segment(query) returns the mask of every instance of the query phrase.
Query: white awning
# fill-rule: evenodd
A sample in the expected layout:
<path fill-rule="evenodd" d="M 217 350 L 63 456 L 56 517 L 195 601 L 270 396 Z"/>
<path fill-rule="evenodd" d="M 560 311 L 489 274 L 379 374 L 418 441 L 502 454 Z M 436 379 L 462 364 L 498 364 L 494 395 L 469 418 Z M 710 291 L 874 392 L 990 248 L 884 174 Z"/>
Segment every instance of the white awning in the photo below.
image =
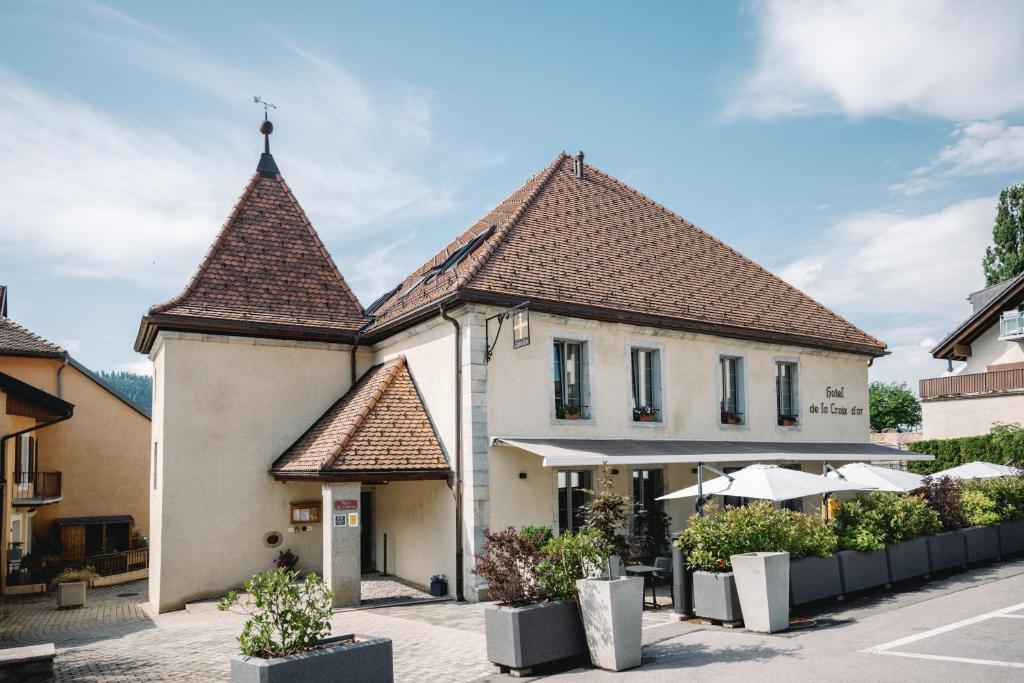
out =
<path fill-rule="evenodd" d="M 818 461 L 837 462 L 884 461 L 932 461 L 934 456 L 898 450 L 870 443 L 835 443 L 684 440 L 640 439 L 586 439 L 507 437 L 493 437 L 491 445 L 516 448 L 544 457 L 544 466 L 553 467 L 592 466 L 607 463 L 611 465 L 626 465 L 688 463 L 730 463 L 778 461 Z"/>

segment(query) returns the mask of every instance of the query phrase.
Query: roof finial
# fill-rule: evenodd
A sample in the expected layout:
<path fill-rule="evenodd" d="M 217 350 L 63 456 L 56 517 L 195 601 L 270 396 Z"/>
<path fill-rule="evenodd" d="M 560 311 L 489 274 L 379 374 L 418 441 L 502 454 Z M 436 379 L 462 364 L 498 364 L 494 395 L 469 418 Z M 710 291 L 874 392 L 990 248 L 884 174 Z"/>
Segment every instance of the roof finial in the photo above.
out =
<path fill-rule="evenodd" d="M 276 105 L 267 102 L 258 96 L 254 96 L 252 102 L 263 105 L 265 117 L 260 127 L 260 132 L 264 135 L 265 141 L 264 151 L 260 159 L 257 169 L 263 177 L 275 177 L 280 173 L 270 153 L 269 146 L 269 136 L 273 131 L 273 124 L 269 121 L 268 112 L 269 108 L 277 109 Z"/>

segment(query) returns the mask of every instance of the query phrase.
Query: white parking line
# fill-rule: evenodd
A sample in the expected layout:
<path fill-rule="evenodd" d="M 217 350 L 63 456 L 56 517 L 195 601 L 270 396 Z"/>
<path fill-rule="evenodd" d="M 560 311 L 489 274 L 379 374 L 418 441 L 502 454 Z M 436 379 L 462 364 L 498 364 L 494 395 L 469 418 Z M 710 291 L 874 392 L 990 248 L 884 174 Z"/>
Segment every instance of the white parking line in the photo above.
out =
<path fill-rule="evenodd" d="M 1024 663 L 977 659 L 940 655 L 935 655 L 893 651 L 893 649 L 974 624 L 994 618 L 1024 618 L 1024 615 L 1015 615 L 1010 613 L 1024 609 L 1024 602 L 1016 605 L 966 619 L 910 636 L 869 648 L 862 652 L 930 660 L 935 660 L 1015 668 L 1024 668 Z"/>

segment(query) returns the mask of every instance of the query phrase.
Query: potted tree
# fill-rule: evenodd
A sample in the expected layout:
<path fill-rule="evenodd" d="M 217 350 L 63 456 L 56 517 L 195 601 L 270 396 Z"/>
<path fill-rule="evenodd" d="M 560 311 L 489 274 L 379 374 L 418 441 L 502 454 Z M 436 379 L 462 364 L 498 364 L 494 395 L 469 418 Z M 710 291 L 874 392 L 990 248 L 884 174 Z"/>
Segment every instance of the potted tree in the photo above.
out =
<path fill-rule="evenodd" d="M 628 545 L 622 532 L 628 525 L 629 499 L 612 492 L 613 480 L 606 464 L 599 479 L 598 490 L 590 492 L 590 501 L 583 507 L 598 557 L 604 568 L 603 576 L 583 578 L 576 581 L 580 609 L 592 662 L 597 667 L 614 671 L 620 671 L 638 666 L 641 662 L 641 636 L 644 582 L 642 578 L 616 576 L 614 568 L 618 559 L 626 554 Z"/>
<path fill-rule="evenodd" d="M 62 571 L 53 579 L 51 586 L 55 591 L 58 608 L 81 607 L 85 606 L 86 602 L 87 589 L 99 575 L 92 567 L 87 566 L 79 569 L 66 569 Z"/>
<path fill-rule="evenodd" d="M 572 420 L 578 420 L 581 416 L 581 411 L 580 407 L 570 403 L 556 409 L 556 415 L 559 419 Z"/>
<path fill-rule="evenodd" d="M 255 575 L 244 584 L 244 594 L 232 591 L 219 602 L 218 610 L 233 611 L 249 616 L 238 638 L 241 652 L 231 660 L 231 680 L 237 683 L 252 681 L 290 681 L 323 682 L 344 680 L 393 683 L 392 642 L 386 638 L 357 639 L 353 634 L 331 637 L 332 594 L 321 577 L 310 573 L 300 582 L 294 570 L 280 568 Z"/>
<path fill-rule="evenodd" d="M 586 646 L 582 625 L 575 601 L 575 578 L 583 575 L 582 565 L 595 554 L 584 534 L 564 534 L 553 540 L 548 528 L 525 528 L 519 531 L 511 527 L 499 532 L 486 531 L 483 552 L 478 558 L 474 572 L 488 582 L 488 594 L 498 602 L 485 606 L 485 630 L 488 660 L 502 668 L 523 674 L 540 665 L 585 654 Z"/>
<path fill-rule="evenodd" d="M 922 494 L 929 506 L 938 516 L 942 531 L 926 538 L 930 567 L 932 572 L 960 567 L 967 565 L 967 552 L 965 538 L 960 530 L 969 524 L 962 509 L 962 494 L 964 485 L 962 480 L 944 476 L 939 478 L 927 477 L 922 481 Z"/>
<path fill-rule="evenodd" d="M 633 417 L 634 421 L 643 422 L 653 422 L 656 420 L 659 410 L 651 406 L 648 405 L 644 406 L 633 407 Z"/>

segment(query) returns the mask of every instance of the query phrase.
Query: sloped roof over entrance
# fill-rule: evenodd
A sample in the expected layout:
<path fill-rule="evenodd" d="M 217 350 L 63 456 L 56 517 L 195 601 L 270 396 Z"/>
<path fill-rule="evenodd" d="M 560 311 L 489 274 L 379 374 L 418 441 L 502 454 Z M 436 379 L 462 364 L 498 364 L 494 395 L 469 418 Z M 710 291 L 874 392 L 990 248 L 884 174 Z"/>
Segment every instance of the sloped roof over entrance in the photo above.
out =
<path fill-rule="evenodd" d="M 588 165 L 580 178 L 574 170 L 574 160 L 563 153 L 463 234 L 406 278 L 399 287 L 367 309 L 377 320 L 370 330 L 385 334 L 404 320 L 448 297 L 503 303 L 530 301 L 532 308 L 567 314 L 686 329 L 733 337 L 760 339 L 850 351 L 874 356 L 885 354 L 886 345 L 684 219 L 612 177 Z"/>
<path fill-rule="evenodd" d="M 152 307 L 140 326 L 135 350 L 148 353 L 158 329 L 177 329 L 293 338 L 310 338 L 348 341 L 365 322 L 363 310 L 275 165 L 271 170 L 254 174 L 186 289 L 172 301 Z"/>
<path fill-rule="evenodd" d="M 407 478 L 446 478 L 450 466 L 403 355 L 372 368 L 292 445 L 276 460 L 270 471 L 279 478 L 319 478 L 335 480 L 370 476 L 384 479 Z"/>

